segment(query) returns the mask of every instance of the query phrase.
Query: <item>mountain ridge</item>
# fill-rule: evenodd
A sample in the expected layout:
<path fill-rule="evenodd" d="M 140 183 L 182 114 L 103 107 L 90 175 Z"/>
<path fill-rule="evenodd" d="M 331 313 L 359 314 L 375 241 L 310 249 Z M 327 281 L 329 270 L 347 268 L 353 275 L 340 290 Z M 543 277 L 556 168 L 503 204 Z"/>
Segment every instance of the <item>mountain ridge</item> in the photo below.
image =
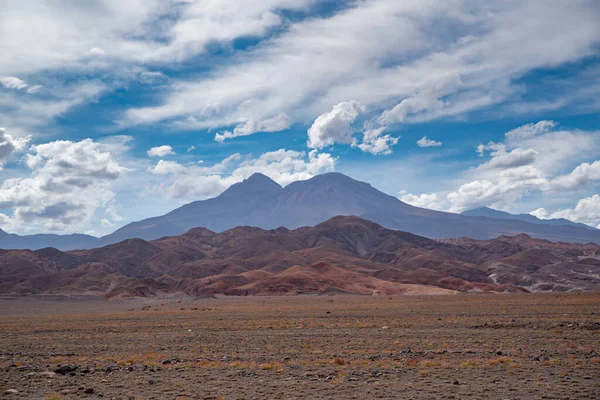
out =
<path fill-rule="evenodd" d="M 600 231 L 576 226 L 547 226 L 520 220 L 489 218 L 456 214 L 414 207 L 376 189 L 368 183 L 358 181 L 340 173 L 334 172 L 315 176 L 309 179 L 294 182 L 282 188 L 263 174 L 257 175 L 235 185 L 215 198 L 192 202 L 164 215 L 126 225 L 115 232 L 100 239 L 99 244 L 103 245 L 131 237 L 139 237 L 151 240 L 163 236 L 180 234 L 198 225 L 217 232 L 239 225 L 257 226 L 268 230 L 281 226 L 293 229 L 302 226 L 313 226 L 337 215 L 357 215 L 390 228 L 407 231 L 433 238 L 459 237 L 463 236 L 479 239 L 488 239 L 504 234 L 512 235 L 522 233 L 551 240 L 586 243 L 592 241 L 600 244 Z M 235 193 L 248 186 L 254 186 L 256 181 L 269 186 L 271 190 L 249 191 L 255 195 L 236 196 Z"/>
<path fill-rule="evenodd" d="M 524 235 L 503 236 L 485 241 L 469 239 L 434 240 L 407 232 L 393 230 L 356 216 L 338 216 L 311 227 L 303 227 L 292 230 L 281 228 L 267 230 L 255 227 L 240 226 L 218 233 L 202 228 L 195 228 L 181 235 L 165 237 L 155 240 L 130 239 L 96 249 L 64 252 L 54 249 L 0 251 L 0 295 L 71 294 L 101 296 L 105 298 L 144 297 L 180 294 L 189 296 L 224 295 L 289 295 L 306 293 L 403 294 L 451 294 L 467 292 L 587 291 L 600 289 L 600 246 L 549 242 Z"/>
<path fill-rule="evenodd" d="M 101 238 L 85 237 L 48 237 L 44 240 L 29 242 L 27 238 L 10 241 L 0 239 L 0 248 L 31 248 L 55 247 L 65 250 L 100 247 L 132 238 L 151 240 L 166 236 L 180 235 L 192 228 L 203 227 L 216 233 L 241 225 L 272 229 L 282 226 L 292 229 L 304 226 L 314 226 L 337 215 L 357 215 L 391 229 L 401 230 L 436 239 L 466 237 L 485 240 L 502 235 L 515 235 L 521 233 L 550 240 L 583 243 L 591 242 L 600 243 L 600 230 L 580 226 L 574 223 L 568 225 L 541 223 L 511 218 L 494 218 L 456 214 L 415 207 L 376 189 L 368 183 L 358 181 L 340 173 L 333 172 L 314 176 L 310 179 L 294 182 L 282 187 L 264 174 L 256 173 L 243 181 L 233 185 L 218 196 L 210 199 L 191 202 L 165 214 L 130 223 Z"/>
<path fill-rule="evenodd" d="M 469 216 L 494 218 L 497 219 L 515 219 L 537 224 L 558 225 L 569 225 L 594 230 L 596 229 L 588 225 L 571 221 L 563 218 L 551 219 L 541 219 L 529 214 L 514 214 L 486 207 L 481 207 L 462 212 L 461 215 Z"/>

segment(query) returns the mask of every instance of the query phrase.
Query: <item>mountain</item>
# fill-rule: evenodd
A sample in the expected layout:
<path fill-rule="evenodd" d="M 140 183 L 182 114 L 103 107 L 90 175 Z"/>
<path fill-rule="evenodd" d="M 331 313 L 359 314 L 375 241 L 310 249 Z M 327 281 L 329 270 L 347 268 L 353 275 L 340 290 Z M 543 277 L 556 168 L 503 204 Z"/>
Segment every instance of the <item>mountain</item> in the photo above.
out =
<path fill-rule="evenodd" d="M 298 181 L 282 187 L 263 174 L 255 174 L 246 180 L 234 185 L 217 197 L 212 199 L 190 203 L 164 215 L 129 224 L 99 240 L 96 245 L 105 245 L 131 238 L 151 240 L 170 235 L 179 235 L 194 227 L 204 227 L 216 232 L 221 232 L 239 225 L 255 226 L 265 229 L 271 229 L 281 226 L 292 229 L 304 226 L 313 226 L 337 215 L 355 215 L 368 219 L 388 228 L 406 231 L 432 238 L 447 238 L 468 237 L 476 239 L 487 239 L 503 235 L 515 235 L 521 233 L 548 240 L 585 243 L 590 242 L 600 243 L 600 230 L 576 225 L 551 225 L 516 219 L 494 218 L 447 213 L 415 207 L 407 204 L 374 188 L 369 184 L 352 179 L 340 173 L 327 173 L 302 181 Z"/>
<path fill-rule="evenodd" d="M 295 182 L 283 187 L 264 175 L 257 173 L 242 182 L 235 184 L 216 198 L 189 203 L 164 215 L 128 224 L 113 233 L 98 239 L 84 235 L 45 235 L 19 236 L 0 233 L 0 249 L 22 248 L 37 249 L 45 247 L 53 247 L 64 250 L 100 247 L 134 238 L 152 240 L 167 236 L 179 235 L 193 228 L 202 227 L 215 232 L 222 232 L 241 225 L 272 229 L 282 226 L 292 230 L 302 226 L 314 226 L 335 216 L 342 215 L 356 215 L 375 222 L 387 228 L 407 231 L 434 239 L 468 237 L 475 239 L 488 239 L 503 235 L 516 235 L 520 233 L 543 239 L 577 243 L 600 242 L 600 230 L 568 221 L 563 224 L 559 220 L 543 221 L 531 216 L 517 216 L 510 218 L 504 213 L 490 209 L 468 212 L 462 215 L 431 210 L 411 206 L 364 183 L 338 173 L 330 173 L 319 175 L 307 180 Z"/>
<path fill-rule="evenodd" d="M 108 298 L 141 297 L 182 294 L 190 296 L 222 295 L 266 295 L 354 293 L 359 294 L 452 294 L 460 292 L 596 291 L 600 289 L 600 246 L 549 242 L 522 234 L 481 241 L 466 238 L 437 241 L 406 232 L 391 230 L 356 216 L 339 216 L 312 227 L 304 227 L 292 230 L 281 227 L 271 230 L 242 226 L 218 233 L 202 228 L 195 228 L 183 234 L 150 241 L 131 239 L 97 249 L 65 252 L 50 248 L 38 250 L 0 250 L 0 295 L 70 294 L 102 296 Z"/>
<path fill-rule="evenodd" d="M 61 235 L 51 234 L 19 235 L 7 233 L 0 229 L 0 248 L 5 249 L 30 249 L 34 250 L 46 247 L 54 247 L 66 250 L 81 248 L 86 248 L 95 246 L 97 238 L 92 236 L 81 234 Z"/>
<path fill-rule="evenodd" d="M 596 229 L 585 224 L 574 222 L 563 218 L 557 219 L 541 219 L 529 214 L 512 214 L 486 207 L 482 207 L 463 212 L 460 215 L 478 217 L 485 217 L 499 219 L 513 219 L 520 220 L 536 224 L 541 224 L 557 226 L 566 225 L 574 226 L 594 230 Z"/>

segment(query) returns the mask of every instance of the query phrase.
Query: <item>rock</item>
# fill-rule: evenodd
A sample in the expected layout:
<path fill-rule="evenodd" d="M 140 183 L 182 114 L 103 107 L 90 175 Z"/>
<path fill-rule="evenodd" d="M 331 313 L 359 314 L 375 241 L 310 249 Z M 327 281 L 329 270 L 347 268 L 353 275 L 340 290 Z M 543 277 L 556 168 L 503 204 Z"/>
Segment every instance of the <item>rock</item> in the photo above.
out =
<path fill-rule="evenodd" d="M 149 379 L 148 382 L 148 384 L 152 385 L 156 383 L 155 382 L 153 379 Z"/>
<path fill-rule="evenodd" d="M 4 392 L 6 394 L 18 394 L 19 392 L 15 389 L 9 389 Z"/>
<path fill-rule="evenodd" d="M 380 329 L 385 330 L 389 329 L 389 327 L 388 326 L 384 326 Z"/>
<path fill-rule="evenodd" d="M 110 365 L 106 366 L 103 370 L 105 371 L 103 372 L 109 373 L 114 371 L 118 368 L 113 365 Z"/>
<path fill-rule="evenodd" d="M 460 382 L 457 380 L 456 380 L 452 383 L 455 385 L 460 385 Z"/>
<path fill-rule="evenodd" d="M 57 374 L 55 372 L 49 371 L 44 371 L 46 372 L 41 372 L 41 375 L 48 378 L 53 377 L 55 377 Z"/>
<path fill-rule="evenodd" d="M 85 389 L 84 393 L 87 394 L 92 394 L 94 393 L 94 389 L 92 388 L 89 388 Z"/>
<path fill-rule="evenodd" d="M 162 360 L 161 363 L 161 364 L 166 365 L 170 364 L 173 362 L 169 359 L 164 359 L 166 360 Z"/>
<path fill-rule="evenodd" d="M 62 365 L 64 366 L 60 366 L 54 370 L 55 373 L 63 375 L 74 373 L 78 368 L 76 365 Z"/>

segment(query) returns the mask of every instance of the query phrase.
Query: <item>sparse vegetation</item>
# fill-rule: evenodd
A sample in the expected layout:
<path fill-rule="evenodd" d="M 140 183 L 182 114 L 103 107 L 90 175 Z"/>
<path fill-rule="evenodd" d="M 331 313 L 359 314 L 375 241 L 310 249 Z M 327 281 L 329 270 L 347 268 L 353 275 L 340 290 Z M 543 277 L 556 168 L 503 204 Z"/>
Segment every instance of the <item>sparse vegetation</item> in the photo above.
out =
<path fill-rule="evenodd" d="M 467 386 L 474 398 L 489 395 L 485 390 L 493 386 L 500 398 L 529 398 L 560 397 L 567 384 L 573 396 L 593 398 L 593 386 L 600 384 L 600 361 L 596 327 L 600 297 L 596 294 L 551 294 L 542 295 L 422 297 L 364 297 L 342 296 L 333 298 L 321 297 L 210 299 L 191 302 L 166 301 L 145 303 L 96 303 L 100 312 L 88 313 L 90 305 L 76 302 L 39 303 L 45 313 L 13 315 L 20 309 L 8 300 L 0 302 L 0 337 L 4 359 L 0 357 L 0 387 L 11 390 L 15 382 L 23 387 L 14 388 L 40 399 L 64 399 L 77 397 L 89 388 L 107 398 L 118 397 L 128 393 L 132 398 L 196 398 L 196 394 L 211 398 L 272 398 L 285 394 L 291 397 L 396 398 L 399 386 L 407 388 L 403 394 L 438 398 L 442 395 L 461 399 Z M 78 367 L 73 373 L 53 374 L 59 364 Z M 562 324 L 566 327 L 560 336 L 551 328 Z M 205 310 L 200 318 L 193 308 Z M 141 311 L 149 305 L 157 312 Z M 571 313 L 578 317 L 565 320 Z"/>

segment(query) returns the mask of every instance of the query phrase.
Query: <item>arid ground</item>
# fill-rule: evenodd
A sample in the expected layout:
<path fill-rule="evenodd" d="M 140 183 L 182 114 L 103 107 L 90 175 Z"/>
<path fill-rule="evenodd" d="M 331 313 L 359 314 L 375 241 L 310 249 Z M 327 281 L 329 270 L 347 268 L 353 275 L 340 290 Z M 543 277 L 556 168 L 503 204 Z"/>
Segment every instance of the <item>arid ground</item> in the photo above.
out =
<path fill-rule="evenodd" d="M 530 294 L 431 296 L 345 296 L 233 297 L 216 299 L 135 301 L 0 299 L 0 398 L 57 399 L 86 398 L 131 399 L 369 399 L 373 398 L 444 399 L 600 399 L 600 294 Z"/>

